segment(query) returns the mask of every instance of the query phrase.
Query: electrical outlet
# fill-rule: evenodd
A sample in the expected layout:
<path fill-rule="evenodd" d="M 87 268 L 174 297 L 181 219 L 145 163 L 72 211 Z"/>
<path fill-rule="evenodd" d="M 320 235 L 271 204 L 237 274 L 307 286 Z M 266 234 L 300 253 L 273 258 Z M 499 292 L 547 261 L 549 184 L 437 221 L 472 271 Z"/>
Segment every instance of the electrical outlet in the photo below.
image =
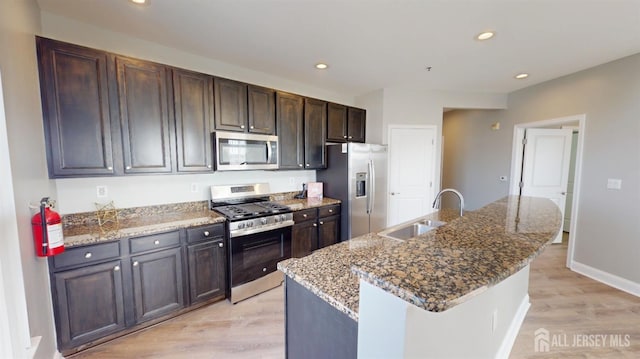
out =
<path fill-rule="evenodd" d="M 613 179 L 609 178 L 607 181 L 607 189 L 611 189 L 620 190 L 621 188 L 621 183 L 622 183 L 621 179 Z"/>
<path fill-rule="evenodd" d="M 504 176 L 500 176 L 499 179 L 500 181 L 505 182 L 507 181 L 508 177 L 503 175 Z"/>
<path fill-rule="evenodd" d="M 97 186 L 96 189 L 96 194 L 98 198 L 104 198 L 108 197 L 108 191 L 107 186 Z"/>
<path fill-rule="evenodd" d="M 191 192 L 193 193 L 197 193 L 199 189 L 197 183 L 191 183 L 190 188 Z"/>

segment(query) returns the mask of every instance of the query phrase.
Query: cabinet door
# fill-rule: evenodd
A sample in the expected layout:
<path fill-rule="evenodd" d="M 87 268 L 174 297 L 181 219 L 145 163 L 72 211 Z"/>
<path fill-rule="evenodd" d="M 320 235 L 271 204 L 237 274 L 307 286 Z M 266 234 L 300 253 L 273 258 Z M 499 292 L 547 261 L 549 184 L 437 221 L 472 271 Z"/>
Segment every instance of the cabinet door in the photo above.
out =
<path fill-rule="evenodd" d="M 326 168 L 326 155 L 325 146 L 326 130 L 327 108 L 327 103 L 324 101 L 306 98 L 304 108 L 304 127 L 305 169 L 317 169 Z"/>
<path fill-rule="evenodd" d="M 319 229 L 318 240 L 318 248 L 321 248 L 337 243 L 340 236 L 340 216 L 333 216 L 329 217 L 323 217 L 318 220 Z"/>
<path fill-rule="evenodd" d="M 267 88 L 252 85 L 248 85 L 248 110 L 249 132 L 262 134 L 275 135 L 276 131 L 275 122 L 276 124 L 275 113 L 275 90 Z"/>
<path fill-rule="evenodd" d="M 303 169 L 304 155 L 304 149 L 303 142 L 304 138 L 303 117 L 303 98 L 297 95 L 280 92 L 276 92 L 276 107 L 277 129 L 279 144 L 279 148 L 278 152 L 280 169 Z"/>
<path fill-rule="evenodd" d="M 318 248 L 318 222 L 314 220 L 312 221 L 308 221 L 295 224 L 292 229 L 292 257 L 299 258 L 310 254 Z"/>
<path fill-rule="evenodd" d="M 336 142 L 347 142 L 347 108 L 346 106 L 333 103 L 329 103 L 327 110 L 327 141 Z"/>
<path fill-rule="evenodd" d="M 365 142 L 366 126 L 366 111 L 362 109 L 354 108 L 348 108 L 348 142 Z"/>
<path fill-rule="evenodd" d="M 163 173 L 172 171 L 170 139 L 172 135 L 169 123 L 168 108 L 166 67 L 162 65 L 118 56 L 115 58 L 118 89 L 120 122 L 122 135 L 124 166 L 124 173 Z"/>
<path fill-rule="evenodd" d="M 175 248 L 131 257 L 132 268 L 135 316 L 135 322 L 139 323 L 160 317 L 184 307 L 183 278 L 181 248 Z"/>
<path fill-rule="evenodd" d="M 211 133 L 213 118 L 213 78 L 207 75 L 184 70 L 173 69 L 174 110 L 177 144 L 177 172 L 213 172 Z"/>
<path fill-rule="evenodd" d="M 37 38 L 40 73 L 40 80 L 45 136 L 47 144 L 47 157 L 50 177 L 105 175 L 113 174 L 114 170 L 109 105 L 107 70 L 108 57 L 105 52 L 41 38 Z"/>
<path fill-rule="evenodd" d="M 72 348 L 121 330 L 125 327 L 124 313 L 123 284 L 121 262 L 119 260 L 101 264 L 88 266 L 77 269 L 55 273 L 51 276 L 54 283 L 54 308 L 56 316 L 59 349 L 65 349 Z"/>
<path fill-rule="evenodd" d="M 231 80 L 220 78 L 214 78 L 215 112 L 215 130 L 221 130 L 246 132 L 247 116 L 247 84 Z"/>
<path fill-rule="evenodd" d="M 225 257 L 224 238 L 219 240 L 188 246 L 189 287 L 190 289 L 190 303 L 193 304 L 205 301 L 212 298 L 225 295 Z"/>

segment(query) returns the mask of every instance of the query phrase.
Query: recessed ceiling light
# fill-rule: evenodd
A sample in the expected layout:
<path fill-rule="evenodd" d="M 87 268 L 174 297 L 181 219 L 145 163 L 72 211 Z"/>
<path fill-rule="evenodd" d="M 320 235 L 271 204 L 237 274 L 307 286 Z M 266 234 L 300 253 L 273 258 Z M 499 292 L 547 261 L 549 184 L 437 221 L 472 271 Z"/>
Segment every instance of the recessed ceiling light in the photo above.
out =
<path fill-rule="evenodd" d="M 530 75 L 526 73 L 520 73 L 514 76 L 517 79 L 524 79 L 528 77 Z"/>
<path fill-rule="evenodd" d="M 133 3 L 138 4 L 146 4 L 147 1 L 145 0 L 129 0 Z"/>
<path fill-rule="evenodd" d="M 327 69 L 328 67 L 328 65 L 324 63 L 318 63 L 314 66 L 318 69 Z"/>
<path fill-rule="evenodd" d="M 476 39 L 482 41 L 490 39 L 495 36 L 495 32 L 491 31 L 486 31 L 481 33 L 476 36 Z"/>

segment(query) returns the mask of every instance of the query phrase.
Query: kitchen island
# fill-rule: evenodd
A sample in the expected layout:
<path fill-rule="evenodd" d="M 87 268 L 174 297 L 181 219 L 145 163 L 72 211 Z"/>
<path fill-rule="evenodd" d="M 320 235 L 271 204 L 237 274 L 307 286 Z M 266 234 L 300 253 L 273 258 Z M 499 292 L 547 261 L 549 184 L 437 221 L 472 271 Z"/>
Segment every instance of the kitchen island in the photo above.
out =
<path fill-rule="evenodd" d="M 547 199 L 509 196 L 474 211 L 467 212 L 462 218 L 452 211 L 440 211 L 421 218 L 448 222 L 443 226 L 408 240 L 400 241 L 371 233 L 315 252 L 310 256 L 280 262 L 278 268 L 286 274 L 287 354 L 289 358 L 306 357 L 328 357 L 321 349 L 331 350 L 330 357 L 409 357 L 417 355 L 495 357 L 508 353 L 529 305 L 527 292 L 529 263 L 547 246 L 560 229 L 561 215 L 555 204 Z M 325 333 L 319 341 L 319 333 Z"/>

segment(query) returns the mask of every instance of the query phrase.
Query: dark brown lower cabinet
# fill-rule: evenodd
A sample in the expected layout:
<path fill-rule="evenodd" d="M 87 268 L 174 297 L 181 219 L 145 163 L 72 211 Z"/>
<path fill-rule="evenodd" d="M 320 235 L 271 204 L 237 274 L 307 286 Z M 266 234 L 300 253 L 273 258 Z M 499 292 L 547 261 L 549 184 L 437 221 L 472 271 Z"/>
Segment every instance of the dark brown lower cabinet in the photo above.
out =
<path fill-rule="evenodd" d="M 224 297 L 225 293 L 225 257 L 224 238 L 216 240 L 188 246 L 187 251 L 189 274 L 190 303 L 194 304 L 206 301 L 216 297 Z"/>
<path fill-rule="evenodd" d="M 123 278 L 120 259 L 100 264 L 54 273 L 52 277 L 55 286 L 54 297 L 59 345 L 63 348 L 69 348 L 77 346 L 119 331 L 125 328 L 124 302 L 123 291 Z"/>
<path fill-rule="evenodd" d="M 340 236 L 340 204 L 337 204 L 298 211 L 294 213 L 294 225 L 292 229 L 292 257 L 303 257 L 310 254 L 315 250 L 337 243 Z"/>
<path fill-rule="evenodd" d="M 178 247 L 142 255 L 131 257 L 133 284 L 133 290 L 135 306 L 135 315 L 136 323 L 151 320 L 180 309 L 184 307 L 183 278 L 181 248 Z"/>
<path fill-rule="evenodd" d="M 195 304 L 204 304 L 225 298 L 227 285 L 226 272 L 224 222 L 162 233 L 68 248 L 62 254 L 49 258 L 49 263 L 53 302 L 59 350 L 66 356 L 78 351 L 182 313 Z"/>

